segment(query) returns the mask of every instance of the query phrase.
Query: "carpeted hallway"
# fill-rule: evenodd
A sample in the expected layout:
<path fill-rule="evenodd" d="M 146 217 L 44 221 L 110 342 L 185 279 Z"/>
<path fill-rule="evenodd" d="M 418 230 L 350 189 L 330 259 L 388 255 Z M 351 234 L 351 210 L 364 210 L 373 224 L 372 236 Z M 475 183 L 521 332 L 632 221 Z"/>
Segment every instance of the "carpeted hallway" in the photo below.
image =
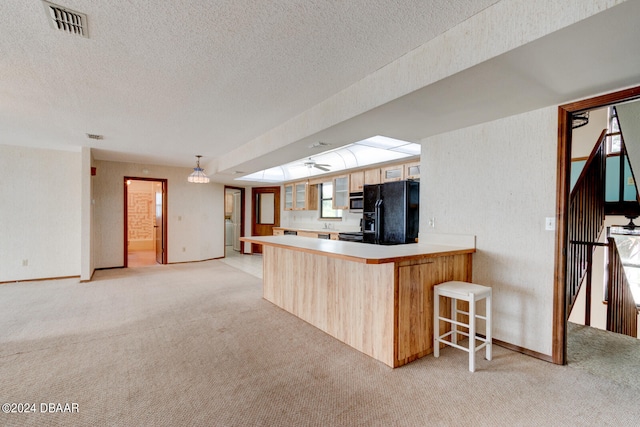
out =
<path fill-rule="evenodd" d="M 198 263 L 97 271 L 91 283 L 80 283 L 75 279 L 0 285 L 0 403 L 37 403 L 37 413 L 0 413 L 0 425 L 17 426 L 137 425 L 154 426 L 210 425 L 215 426 L 359 426 L 490 425 L 636 425 L 640 415 L 636 389 L 597 376 L 583 370 L 549 364 L 496 346 L 492 363 L 479 358 L 476 373 L 468 373 L 466 354 L 447 347 L 438 359 L 428 356 L 395 371 L 356 351 L 261 299 L 261 280 L 216 260 Z M 78 403 L 77 413 L 39 413 L 41 403 Z"/>

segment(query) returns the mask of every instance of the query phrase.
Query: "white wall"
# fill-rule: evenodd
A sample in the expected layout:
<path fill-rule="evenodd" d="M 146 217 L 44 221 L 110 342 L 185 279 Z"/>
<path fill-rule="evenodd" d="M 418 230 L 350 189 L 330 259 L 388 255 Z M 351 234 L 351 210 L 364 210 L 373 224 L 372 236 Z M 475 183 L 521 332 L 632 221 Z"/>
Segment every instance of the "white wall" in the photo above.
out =
<path fill-rule="evenodd" d="M 545 230 L 545 217 L 556 217 L 557 107 L 555 106 L 435 136 L 422 141 L 421 215 L 420 228 L 421 238 L 430 233 L 472 234 L 477 236 L 477 251 L 473 257 L 473 281 L 491 286 L 494 290 L 494 337 L 500 340 L 548 355 L 552 354 L 552 338 L 555 232 Z M 428 218 L 435 218 L 435 228 L 429 228 Z"/>
<path fill-rule="evenodd" d="M 168 203 L 168 263 L 175 263 L 224 257 L 224 185 L 215 183 L 199 184 L 188 183 L 186 179 L 192 169 L 150 165 L 103 161 L 94 161 L 98 174 L 94 177 L 95 223 L 93 233 L 96 249 L 96 268 L 118 267 L 124 265 L 124 176 L 163 179 L 168 179 L 167 199 Z"/>
<path fill-rule="evenodd" d="M 0 282 L 81 275 L 81 176 L 82 160 L 80 151 L 74 152 L 27 148 L 0 145 Z M 27 260 L 27 265 L 23 266 L 23 260 Z"/>

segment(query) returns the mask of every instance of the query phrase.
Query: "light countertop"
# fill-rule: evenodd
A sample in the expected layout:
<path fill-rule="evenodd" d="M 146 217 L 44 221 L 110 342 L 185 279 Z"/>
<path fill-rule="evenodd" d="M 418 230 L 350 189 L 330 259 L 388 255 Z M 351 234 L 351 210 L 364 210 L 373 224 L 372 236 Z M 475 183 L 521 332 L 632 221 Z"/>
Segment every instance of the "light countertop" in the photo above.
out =
<path fill-rule="evenodd" d="M 437 257 L 475 252 L 474 246 L 424 243 L 397 245 L 378 245 L 355 242 L 330 240 L 288 235 L 283 236 L 262 236 L 244 237 L 240 240 L 247 242 L 301 251 L 326 256 L 340 258 L 368 264 L 380 264 L 422 258 Z"/>

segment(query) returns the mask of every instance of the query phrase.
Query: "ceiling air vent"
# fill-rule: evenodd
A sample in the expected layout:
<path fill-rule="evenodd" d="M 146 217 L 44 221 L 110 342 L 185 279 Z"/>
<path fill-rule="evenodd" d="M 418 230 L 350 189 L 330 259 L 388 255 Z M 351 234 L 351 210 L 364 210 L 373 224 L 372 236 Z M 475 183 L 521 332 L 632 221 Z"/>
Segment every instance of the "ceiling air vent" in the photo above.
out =
<path fill-rule="evenodd" d="M 53 28 L 67 33 L 79 35 L 83 37 L 88 38 L 87 18 L 86 14 L 80 13 L 43 0 L 43 3 L 46 10 L 48 19 L 52 27 Z"/>

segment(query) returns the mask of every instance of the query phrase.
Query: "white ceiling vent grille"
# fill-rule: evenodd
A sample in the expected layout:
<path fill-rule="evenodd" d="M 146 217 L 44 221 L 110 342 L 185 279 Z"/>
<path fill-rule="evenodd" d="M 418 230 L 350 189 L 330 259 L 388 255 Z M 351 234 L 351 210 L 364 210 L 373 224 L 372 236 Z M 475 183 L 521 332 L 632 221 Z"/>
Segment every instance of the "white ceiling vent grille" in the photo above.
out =
<path fill-rule="evenodd" d="M 79 35 L 83 37 L 88 38 L 87 18 L 86 14 L 80 13 L 43 0 L 43 3 L 47 13 L 48 19 L 52 27 L 52 28 L 72 34 Z"/>

